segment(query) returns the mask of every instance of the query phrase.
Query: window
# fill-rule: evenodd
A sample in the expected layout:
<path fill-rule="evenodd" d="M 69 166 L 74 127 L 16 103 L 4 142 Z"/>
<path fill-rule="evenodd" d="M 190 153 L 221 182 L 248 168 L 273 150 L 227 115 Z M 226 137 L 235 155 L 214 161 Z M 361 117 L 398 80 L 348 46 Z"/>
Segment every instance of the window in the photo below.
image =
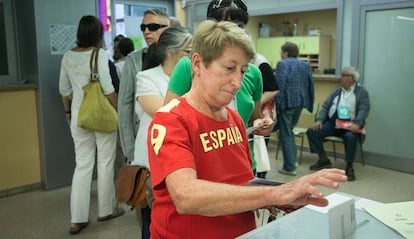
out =
<path fill-rule="evenodd" d="M 11 0 L 0 0 L 0 55 L 0 84 L 18 83 L 17 74 L 16 50 L 15 47 L 14 29 L 13 26 L 12 19 Z"/>
<path fill-rule="evenodd" d="M 168 15 L 172 15 L 173 10 L 173 6 L 172 1 L 140 1 L 139 3 L 135 3 L 130 1 L 119 3 L 115 2 L 112 15 L 115 19 L 114 23 L 114 28 L 115 34 L 111 35 L 111 39 L 105 39 L 106 45 L 108 48 L 112 47 L 112 40 L 115 35 L 121 34 L 127 36 L 133 40 L 135 49 L 141 49 L 142 47 L 146 47 L 146 44 L 139 26 L 142 21 L 145 11 L 156 8 L 161 10 L 168 14 Z"/>
<path fill-rule="evenodd" d="M 0 3 L 0 49 L 5 49 L 5 51 L 1 51 L 0 54 L 0 62 L 2 62 L 5 64 L 0 64 L 0 74 L 3 75 L 7 75 L 9 74 L 8 65 L 7 50 L 7 46 L 5 30 L 4 10 L 4 8 L 3 3 Z"/>

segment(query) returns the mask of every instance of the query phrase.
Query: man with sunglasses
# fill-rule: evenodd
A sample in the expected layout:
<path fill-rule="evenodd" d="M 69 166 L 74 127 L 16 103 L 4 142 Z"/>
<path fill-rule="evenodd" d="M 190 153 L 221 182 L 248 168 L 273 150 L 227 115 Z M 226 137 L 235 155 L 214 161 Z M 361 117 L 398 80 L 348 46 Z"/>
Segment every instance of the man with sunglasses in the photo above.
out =
<path fill-rule="evenodd" d="M 135 138 L 137 134 L 139 118 L 137 118 L 134 110 L 135 104 L 136 80 L 136 76 L 138 72 L 142 71 L 142 65 L 148 48 L 144 48 L 140 50 L 130 53 L 126 58 L 125 64 L 121 76 L 118 98 L 118 116 L 120 141 L 124 156 L 126 157 L 128 162 L 134 161 L 134 152 Z M 147 47 L 157 42 L 162 32 L 169 27 L 170 21 L 169 16 L 165 13 L 158 9 L 152 9 L 144 12 L 144 16 L 140 28 L 143 34 Z M 142 217 L 142 233 L 141 238 L 149 238 L 150 209 L 148 208 L 136 208 L 137 218 L 141 225 L 141 215 Z"/>

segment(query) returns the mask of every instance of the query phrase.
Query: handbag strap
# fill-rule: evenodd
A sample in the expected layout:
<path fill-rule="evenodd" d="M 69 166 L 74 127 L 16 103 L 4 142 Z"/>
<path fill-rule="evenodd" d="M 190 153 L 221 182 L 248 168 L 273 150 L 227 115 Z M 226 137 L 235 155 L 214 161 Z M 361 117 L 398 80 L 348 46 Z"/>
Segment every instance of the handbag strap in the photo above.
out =
<path fill-rule="evenodd" d="M 90 59 L 90 64 L 91 74 L 90 81 L 97 81 L 99 79 L 98 68 L 98 61 L 99 49 L 97 48 L 93 48 L 92 53 Z"/>

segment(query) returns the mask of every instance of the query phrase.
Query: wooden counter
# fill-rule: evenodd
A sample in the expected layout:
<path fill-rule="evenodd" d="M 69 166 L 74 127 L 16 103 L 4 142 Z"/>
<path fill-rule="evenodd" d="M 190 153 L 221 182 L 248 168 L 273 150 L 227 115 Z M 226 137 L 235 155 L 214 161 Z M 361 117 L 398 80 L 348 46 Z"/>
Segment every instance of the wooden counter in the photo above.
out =
<path fill-rule="evenodd" d="M 21 84 L 19 85 L 0 85 L 0 107 L 2 116 L 0 118 L 0 196 L 7 195 L 7 190 L 25 187 L 41 183 L 39 138 L 36 97 L 36 86 L 33 84 Z"/>
<path fill-rule="evenodd" d="M 317 74 L 313 74 L 313 77 L 314 81 L 331 81 L 338 82 L 339 78 L 338 76 L 334 75 L 329 75 Z"/>
<path fill-rule="evenodd" d="M 34 84 L 0 84 L 0 92 L 11 91 L 16 91 L 32 89 L 36 89 L 38 87 Z"/>

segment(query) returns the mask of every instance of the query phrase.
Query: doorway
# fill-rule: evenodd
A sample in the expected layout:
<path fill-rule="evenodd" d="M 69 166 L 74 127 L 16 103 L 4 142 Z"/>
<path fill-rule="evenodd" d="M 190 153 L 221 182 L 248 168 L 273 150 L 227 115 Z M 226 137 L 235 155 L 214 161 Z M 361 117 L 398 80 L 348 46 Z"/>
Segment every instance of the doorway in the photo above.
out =
<path fill-rule="evenodd" d="M 408 172 L 414 172 L 413 162 L 412 145 L 414 115 L 412 103 L 414 99 L 413 91 L 414 87 L 413 75 L 414 49 L 414 7 L 409 8 L 376 9 L 364 11 L 365 21 L 362 38 L 360 57 L 361 67 L 363 67 L 362 75 L 363 85 L 369 92 L 371 103 L 371 108 L 366 127 L 368 136 L 363 149 L 370 153 L 373 164 Z"/>

